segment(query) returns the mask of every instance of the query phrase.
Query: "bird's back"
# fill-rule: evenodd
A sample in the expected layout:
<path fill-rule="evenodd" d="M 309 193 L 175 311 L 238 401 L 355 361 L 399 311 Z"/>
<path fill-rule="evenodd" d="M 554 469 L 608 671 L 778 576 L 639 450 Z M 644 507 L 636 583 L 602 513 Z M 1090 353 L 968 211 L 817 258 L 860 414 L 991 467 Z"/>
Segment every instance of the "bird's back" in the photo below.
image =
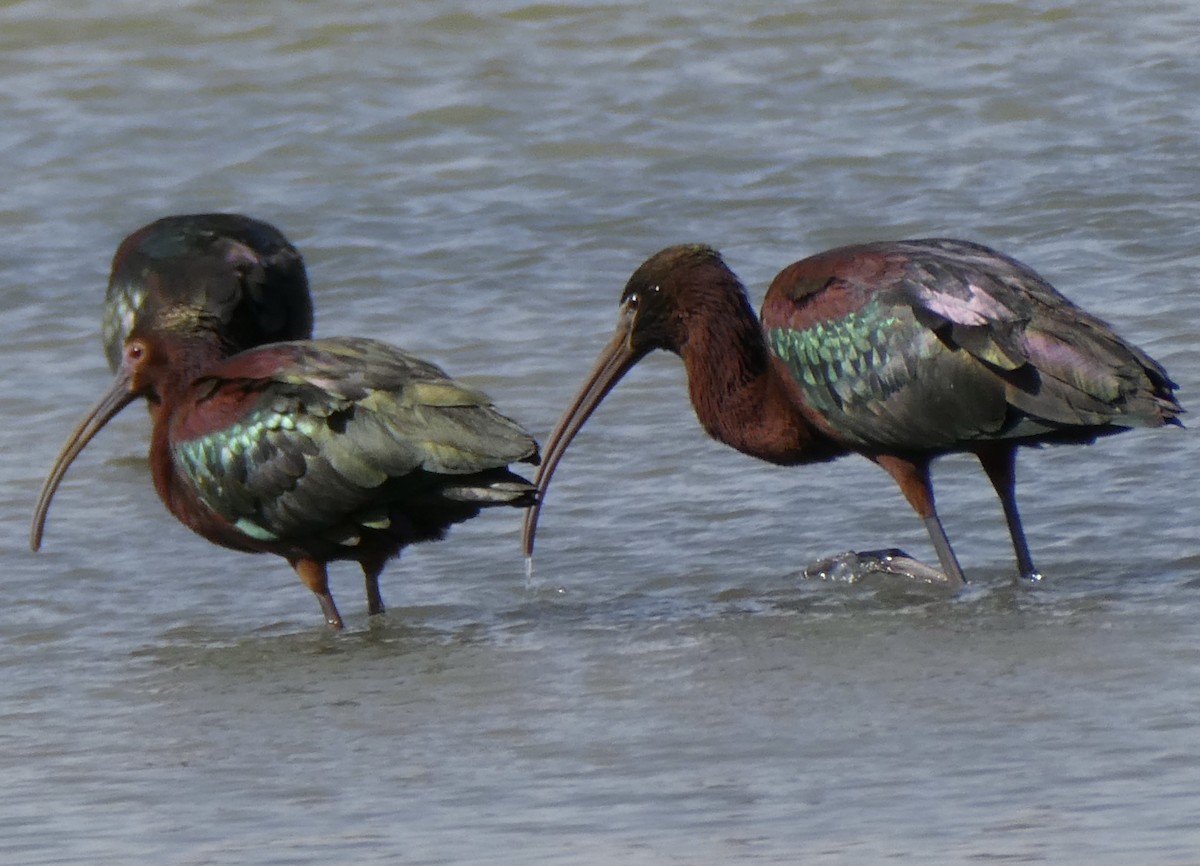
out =
<path fill-rule="evenodd" d="M 230 546 L 286 553 L 289 543 L 326 558 L 356 558 L 354 547 L 372 536 L 401 544 L 440 537 L 448 525 L 474 516 L 484 505 L 530 505 L 535 487 L 507 468 L 509 463 L 538 461 L 537 444 L 518 424 L 496 411 L 484 395 L 447 377 L 440 369 L 385 343 L 364 339 L 338 338 L 277 344 L 237 354 L 194 383 L 183 406 L 173 416 L 165 443 L 175 470 L 176 493 L 185 509 L 200 507 L 219 517 L 205 535 Z"/>
<path fill-rule="evenodd" d="M 1038 441 L 1085 441 L 1130 427 L 1174 423 L 1180 408 L 1165 370 L 1143 351 L 1121 339 L 1108 325 L 1070 302 L 1026 265 L 980 245 L 961 241 L 934 239 L 866 244 L 832 250 L 793 264 L 778 275 L 765 296 L 761 318 L 769 347 L 791 374 L 806 406 L 820 415 L 836 437 L 859 450 L 938 452 L 970 447 L 971 443 L 995 439 Z"/>

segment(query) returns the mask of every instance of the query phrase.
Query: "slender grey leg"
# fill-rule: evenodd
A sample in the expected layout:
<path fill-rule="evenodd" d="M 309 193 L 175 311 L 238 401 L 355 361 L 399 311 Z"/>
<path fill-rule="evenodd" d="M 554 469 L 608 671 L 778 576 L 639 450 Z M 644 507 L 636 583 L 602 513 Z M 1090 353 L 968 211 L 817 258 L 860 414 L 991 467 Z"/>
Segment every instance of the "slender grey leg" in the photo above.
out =
<path fill-rule="evenodd" d="M 943 570 L 953 584 L 966 585 L 966 580 L 936 512 L 928 462 L 924 459 L 915 460 L 893 455 L 881 455 L 875 458 L 877 463 L 891 475 L 916 513 L 923 521 L 929 534 Z"/>
<path fill-rule="evenodd" d="M 1003 447 L 978 452 L 977 455 L 1001 502 L 1017 561 L 1020 574 L 1023 579 L 1034 582 L 1042 580 L 1042 576 L 1033 563 L 1016 502 L 1015 491 L 1015 467 L 1016 445 L 1007 445 Z"/>
<path fill-rule="evenodd" d="M 379 577 L 383 570 L 387 560 L 365 561 L 360 563 L 364 574 L 366 594 L 368 605 L 368 615 L 382 614 L 385 610 L 379 587 Z"/>
<path fill-rule="evenodd" d="M 310 559 L 299 559 L 290 561 L 299 578 L 312 591 L 319 601 L 326 623 L 334 628 L 339 629 L 343 628 L 343 623 L 328 587 L 327 569 L 325 563 Z"/>
<path fill-rule="evenodd" d="M 943 570 L 953 583 L 963 585 L 967 582 L 936 512 L 922 519 L 926 527 Z"/>
<path fill-rule="evenodd" d="M 335 604 L 331 594 L 327 592 L 316 594 L 322 610 L 326 623 L 330 626 L 336 629 L 343 629 L 343 623 Z"/>
<path fill-rule="evenodd" d="M 385 608 L 381 595 L 378 582 L 379 570 L 371 572 L 364 572 L 369 615 L 375 615 L 383 613 Z"/>

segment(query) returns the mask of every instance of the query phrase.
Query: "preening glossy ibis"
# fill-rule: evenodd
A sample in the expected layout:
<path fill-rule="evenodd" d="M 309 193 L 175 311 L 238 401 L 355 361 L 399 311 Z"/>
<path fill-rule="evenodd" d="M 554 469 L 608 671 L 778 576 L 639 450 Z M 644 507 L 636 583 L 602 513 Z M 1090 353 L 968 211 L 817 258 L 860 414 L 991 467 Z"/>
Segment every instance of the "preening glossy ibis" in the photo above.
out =
<path fill-rule="evenodd" d="M 964 241 L 933 239 L 870 243 L 831 250 L 794 263 L 777 275 L 765 295 L 760 322 L 754 315 L 742 285 L 713 248 L 701 245 L 673 246 L 653 255 L 634 272 L 621 297 L 617 330 L 549 438 L 538 477 L 538 503 L 527 512 L 523 544 L 531 555 L 539 510 L 556 466 L 583 424 L 621 377 L 649 352 L 661 348 L 679 355 L 687 368 L 689 395 L 701 424 L 711 436 L 747 454 L 779 465 L 797 465 L 858 452 L 887 470 L 925 524 L 947 577 L 961 583 L 963 574 L 936 512 L 930 477 L 930 461 L 949 452 L 975 453 L 1001 500 L 1022 577 L 1040 579 L 1029 553 L 1015 499 L 1015 456 L 1018 445 L 1082 443 L 1132 427 L 1178 424 L 1174 384 L 1160 364 L 1116 335 L 1108 325 L 1070 302 L 1030 268 L 989 248 Z"/>
<path fill-rule="evenodd" d="M 114 373 L 119 367 L 125 342 L 144 308 L 176 307 L 205 317 L 206 325 L 229 355 L 261 344 L 312 337 L 313 310 L 302 256 L 280 231 L 271 224 L 239 214 L 207 213 L 167 216 L 137 229 L 122 241 L 113 257 L 102 322 L 102 339 L 109 366 Z"/>
<path fill-rule="evenodd" d="M 320 601 L 327 622 L 338 628 L 342 622 L 328 588 L 326 566 L 333 560 L 356 560 L 364 571 L 370 613 L 383 611 L 377 579 L 386 561 L 410 543 L 440 539 L 449 526 L 475 516 L 487 505 L 531 505 L 534 486 L 507 469 L 508 462 L 537 462 L 537 443 L 514 422 L 495 411 L 484 394 L 451 380 L 437 367 L 384 343 L 366 339 L 340 338 L 272 344 L 223 359 L 205 339 L 194 342 L 177 318 L 170 328 L 132 331 L 116 381 L 71 435 L 48 476 L 35 511 L 30 545 L 37 550 L 50 501 L 69 464 L 107 421 L 140 395 L 148 398 L 154 423 L 150 459 L 155 487 L 169 510 L 183 523 L 208 540 L 236 550 L 274 553 L 285 558 Z"/>
<path fill-rule="evenodd" d="M 158 285 L 156 266 L 170 260 L 179 291 L 160 304 L 152 290 L 146 295 L 122 349 L 122 360 L 113 384 L 70 435 L 46 479 L 32 519 L 31 548 L 38 550 L 50 501 L 69 465 L 97 432 L 125 406 L 142 396 L 148 400 L 153 423 L 150 463 L 156 489 L 170 511 L 187 526 L 214 543 L 246 552 L 269 552 L 285 557 L 320 602 L 327 622 L 339 628 L 342 622 L 328 587 L 326 568 L 331 560 L 354 560 L 363 568 L 370 613 L 384 610 L 377 581 L 386 561 L 410 543 L 441 538 L 450 525 L 471 518 L 487 505 L 531 505 L 535 486 L 507 469 L 509 462 L 538 462 L 537 443 L 514 422 L 495 411 L 486 396 L 447 377 L 439 368 L 380 341 L 350 338 L 274 343 L 227 357 L 233 339 L 227 325 L 245 320 L 216 313 L 214 298 L 235 297 L 239 283 L 228 273 L 245 265 L 235 244 L 232 259 L 213 248 L 198 253 L 194 272 L 170 255 L 151 264 L 147 284 Z M 200 282 L 188 290 L 188 274 Z"/>

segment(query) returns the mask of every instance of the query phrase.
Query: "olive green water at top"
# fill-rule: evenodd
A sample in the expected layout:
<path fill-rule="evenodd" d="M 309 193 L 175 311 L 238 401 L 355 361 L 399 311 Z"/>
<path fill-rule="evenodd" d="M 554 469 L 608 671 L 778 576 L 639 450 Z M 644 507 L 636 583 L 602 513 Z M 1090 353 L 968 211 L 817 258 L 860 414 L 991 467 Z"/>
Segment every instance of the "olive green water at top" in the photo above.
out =
<path fill-rule="evenodd" d="M 1189 3 L 281 3 L 88 3 L 70 9 L 37 0 L 0 5 L 0 300 L 5 321 L 2 442 L 5 597 L 0 633 L 0 858 L 2 863 L 580 863 L 1194 863 L 1200 848 L 1200 460 L 1191 430 L 1134 431 L 1093 446 L 1022 453 L 1019 494 L 1043 586 L 1018 588 L 1000 509 L 974 461 L 950 457 L 936 465 L 940 509 L 972 584 L 961 596 L 805 579 L 805 565 L 837 551 L 897 546 L 932 561 L 924 531 L 886 475 L 860 458 L 789 471 L 758 463 L 706 439 L 694 420 L 676 359 L 647 359 L 604 404 L 566 457 L 544 510 L 531 578 L 519 554 L 519 512 L 489 513 L 393 563 L 382 577 L 389 613 L 369 623 L 353 568 L 334 571 L 348 632 L 328 634 L 313 600 L 281 560 L 217 550 L 175 523 L 155 498 L 144 461 L 149 421 L 134 405 L 87 449 L 58 492 L 41 554 L 27 551 L 28 519 L 44 473 L 71 426 L 107 383 L 98 316 L 109 257 L 124 234 L 161 214 L 239 210 L 276 223 L 307 257 L 320 334 L 390 339 L 478 387 L 543 440 L 613 327 L 620 288 L 640 261 L 667 243 L 713 243 L 759 299 L 774 273 L 794 259 L 843 242 L 943 235 L 982 241 L 1019 258 L 1164 363 L 1191 409 L 1200 383 L 1200 231 L 1199 8 Z"/>

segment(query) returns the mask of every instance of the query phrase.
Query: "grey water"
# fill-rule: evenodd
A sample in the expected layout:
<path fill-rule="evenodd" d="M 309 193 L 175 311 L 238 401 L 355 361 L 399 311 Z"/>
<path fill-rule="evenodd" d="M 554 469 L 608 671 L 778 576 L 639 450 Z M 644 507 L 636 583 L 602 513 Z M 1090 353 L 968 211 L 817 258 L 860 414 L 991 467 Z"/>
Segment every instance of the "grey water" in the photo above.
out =
<path fill-rule="evenodd" d="M 42 553 L 27 550 L 28 519 L 42 478 L 71 425 L 109 382 L 99 345 L 99 311 L 110 255 L 126 232 L 165 213 L 238 210 L 276 223 L 306 255 L 321 334 L 368 335 L 400 344 L 480 387 L 543 440 L 612 329 L 620 289 L 638 262 L 667 243 L 712 242 L 759 300 L 777 270 L 810 253 L 848 241 L 944 235 L 985 242 L 1020 258 L 1164 363 L 1196 411 L 1200 309 L 1200 6 L 1190 2 L 708 2 L 227 2 L 180 0 L 0 3 L 0 359 L 4 601 L 0 617 L 0 862 L 17 864 L 946 863 L 1164 864 L 1200 862 L 1200 451 L 1192 430 L 1138 430 L 1093 445 L 1022 453 L 1020 495 L 1042 586 L 1018 586 L 1001 512 L 977 464 L 952 456 L 935 466 L 941 511 L 972 584 L 961 594 L 812 578 L 807 565 L 843 551 L 898 547 L 933 562 L 924 530 L 885 474 L 857 456 L 803 470 L 770 468 L 708 440 L 695 422 L 675 358 L 648 358 L 608 400 L 567 455 L 545 507 L 531 577 L 519 550 L 520 512 L 489 512 L 436 544 L 411 549 L 383 575 L 388 614 L 368 622 L 359 575 L 338 568 L 332 585 L 349 628 L 329 634 L 313 599 L 282 561 L 216 549 L 174 522 L 155 498 L 145 464 L 149 421 L 133 405 L 76 461 L 52 508 Z"/>

